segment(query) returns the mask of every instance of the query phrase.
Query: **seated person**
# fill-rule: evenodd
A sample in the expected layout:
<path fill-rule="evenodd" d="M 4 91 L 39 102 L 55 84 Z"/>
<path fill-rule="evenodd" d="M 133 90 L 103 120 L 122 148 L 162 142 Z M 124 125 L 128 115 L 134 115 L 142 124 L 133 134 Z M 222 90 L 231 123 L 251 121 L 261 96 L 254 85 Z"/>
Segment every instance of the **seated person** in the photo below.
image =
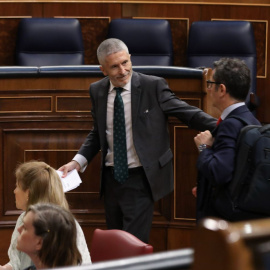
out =
<path fill-rule="evenodd" d="M 23 163 L 18 166 L 15 173 L 16 177 L 16 187 L 14 191 L 16 202 L 16 207 L 24 211 L 29 207 L 27 206 L 39 203 L 51 203 L 62 206 L 66 209 L 69 209 L 68 203 L 65 196 L 60 178 L 55 169 L 54 169 L 44 162 L 36 161 L 28 161 L 30 162 Z M 32 265 L 30 257 L 23 252 L 21 252 L 16 249 L 18 233 L 17 229 L 22 225 L 22 222 L 25 212 L 23 212 L 18 219 L 11 239 L 11 243 L 8 251 L 8 255 L 10 260 L 6 265 L 0 266 L 0 270 L 17 270 L 24 269 Z M 85 238 L 82 230 L 78 222 L 75 220 L 77 228 L 77 245 L 82 257 L 82 263 L 91 263 L 91 259 Z"/>
<path fill-rule="evenodd" d="M 26 253 L 30 257 L 34 264 L 26 269 L 42 269 L 77 265 L 81 264 L 82 259 L 76 243 L 77 234 L 75 220 L 71 212 L 60 206 L 52 204 L 36 204 L 29 207 L 23 218 L 23 224 L 18 229 L 19 235 L 17 239 L 17 249 L 22 252 Z"/>

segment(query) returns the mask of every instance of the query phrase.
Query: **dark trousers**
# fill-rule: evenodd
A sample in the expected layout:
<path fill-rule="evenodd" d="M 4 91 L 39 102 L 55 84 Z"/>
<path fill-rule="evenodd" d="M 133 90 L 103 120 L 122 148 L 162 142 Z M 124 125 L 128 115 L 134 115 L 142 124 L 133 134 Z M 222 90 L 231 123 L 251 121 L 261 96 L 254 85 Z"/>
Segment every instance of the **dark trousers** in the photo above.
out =
<path fill-rule="evenodd" d="M 104 196 L 106 217 L 106 221 L 108 229 L 120 229 L 129 232 L 144 242 L 148 244 L 152 223 L 154 204 L 148 182 L 142 167 L 140 168 L 132 169 L 129 173 L 129 177 L 124 184 L 121 184 L 114 179 L 113 175 L 113 171 L 110 167 L 105 169 L 105 175 Z"/>

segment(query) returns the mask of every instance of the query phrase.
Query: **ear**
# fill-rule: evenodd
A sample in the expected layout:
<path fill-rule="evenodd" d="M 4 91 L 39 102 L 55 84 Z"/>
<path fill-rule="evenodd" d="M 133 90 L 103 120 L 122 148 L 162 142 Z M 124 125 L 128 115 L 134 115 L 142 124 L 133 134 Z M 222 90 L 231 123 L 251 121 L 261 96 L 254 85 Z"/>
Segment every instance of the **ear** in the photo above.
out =
<path fill-rule="evenodd" d="M 220 94 L 223 96 L 227 94 L 226 86 L 224 84 L 220 84 L 219 88 L 220 86 Z"/>
<path fill-rule="evenodd" d="M 37 251 L 41 250 L 43 243 L 43 238 L 39 236 L 37 236 L 36 247 L 36 251 Z"/>
<path fill-rule="evenodd" d="M 104 75 L 105 76 L 107 76 L 107 74 L 103 67 L 101 66 L 99 67 L 100 69 Z"/>
<path fill-rule="evenodd" d="M 30 192 L 28 188 L 25 192 L 27 201 L 28 201 L 29 197 L 29 192 Z"/>

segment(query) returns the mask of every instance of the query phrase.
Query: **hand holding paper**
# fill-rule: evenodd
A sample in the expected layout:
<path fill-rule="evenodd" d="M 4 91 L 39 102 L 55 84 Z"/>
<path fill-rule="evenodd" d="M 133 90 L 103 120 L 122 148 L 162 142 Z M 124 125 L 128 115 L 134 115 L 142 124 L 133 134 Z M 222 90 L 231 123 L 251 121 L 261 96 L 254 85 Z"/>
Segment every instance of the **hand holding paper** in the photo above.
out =
<path fill-rule="evenodd" d="M 57 172 L 60 177 L 63 187 L 64 192 L 67 192 L 76 188 L 82 183 L 81 179 L 76 169 L 70 171 L 65 178 L 62 178 L 63 172 L 58 170 L 57 171 Z"/>

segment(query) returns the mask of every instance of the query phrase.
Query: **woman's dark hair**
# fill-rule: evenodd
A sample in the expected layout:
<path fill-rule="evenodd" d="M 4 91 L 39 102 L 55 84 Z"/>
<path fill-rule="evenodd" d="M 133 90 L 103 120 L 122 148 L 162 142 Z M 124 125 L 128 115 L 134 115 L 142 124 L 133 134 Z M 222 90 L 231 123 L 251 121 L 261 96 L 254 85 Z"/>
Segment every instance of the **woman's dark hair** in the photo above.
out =
<path fill-rule="evenodd" d="M 39 251 L 38 255 L 43 265 L 49 268 L 53 268 L 57 267 L 78 265 L 82 263 L 82 258 L 80 253 L 77 247 L 77 233 L 75 219 L 70 211 L 60 206 L 52 204 L 37 204 L 29 206 L 27 212 L 31 211 L 34 215 L 33 227 L 35 228 L 35 234 L 42 237 L 43 241 L 42 243 L 42 247 Z"/>

